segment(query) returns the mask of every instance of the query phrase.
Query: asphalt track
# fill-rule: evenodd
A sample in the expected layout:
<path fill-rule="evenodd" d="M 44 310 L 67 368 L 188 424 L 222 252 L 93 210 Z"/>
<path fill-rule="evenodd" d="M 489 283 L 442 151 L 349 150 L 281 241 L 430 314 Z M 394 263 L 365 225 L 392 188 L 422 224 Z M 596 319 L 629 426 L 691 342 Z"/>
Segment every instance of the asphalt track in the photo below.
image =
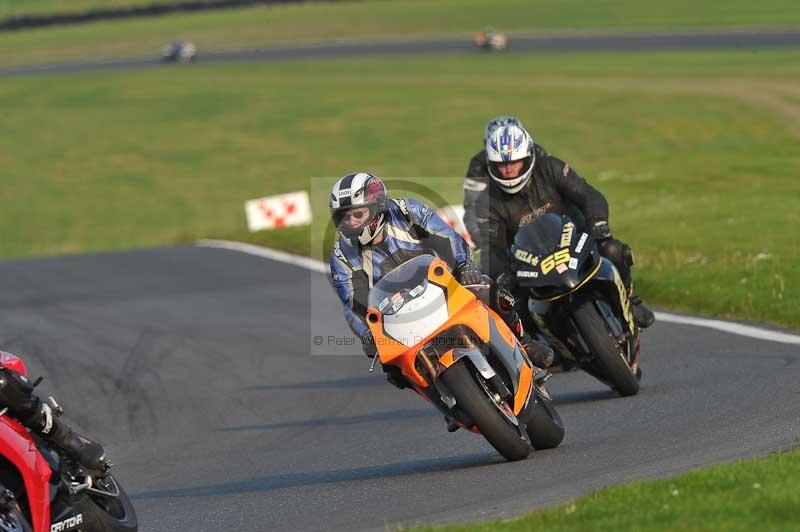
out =
<path fill-rule="evenodd" d="M 678 32 L 660 33 L 586 33 L 530 35 L 511 35 L 508 48 L 515 52 L 624 51 L 628 52 L 651 51 L 728 49 L 751 50 L 800 46 L 800 29 L 777 29 L 682 33 Z M 352 41 L 226 51 L 204 51 L 200 42 L 197 63 L 207 63 L 254 61 L 284 61 L 357 57 L 361 56 L 444 53 L 484 53 L 472 46 L 469 36 L 402 40 Z M 155 51 L 152 56 L 133 58 L 47 64 L 0 69 L 0 77 L 40 74 L 71 73 L 165 66 Z"/>
<path fill-rule="evenodd" d="M 506 463 L 479 437 L 462 431 L 447 434 L 442 417 L 414 394 L 392 388 L 378 374 L 370 374 L 360 349 L 316 347 L 313 336 L 341 335 L 346 328 L 335 298 L 321 273 L 229 250 L 185 246 L 118 253 L 0 262 L 0 347 L 24 356 L 33 374 L 45 376 L 41 392 L 57 394 L 74 424 L 105 443 L 120 478 L 134 498 L 143 532 L 245 530 L 383 530 L 386 524 L 457 521 L 514 515 L 535 507 L 554 504 L 597 487 L 631 479 L 650 478 L 797 445 L 800 428 L 800 352 L 797 346 L 748 338 L 708 329 L 661 322 L 646 332 L 643 341 L 643 381 L 640 395 L 623 400 L 583 373 L 556 374 L 549 385 L 568 430 L 563 444 L 555 450 L 535 452 L 524 462 Z M 352 356 L 318 354 L 328 350 Z"/>

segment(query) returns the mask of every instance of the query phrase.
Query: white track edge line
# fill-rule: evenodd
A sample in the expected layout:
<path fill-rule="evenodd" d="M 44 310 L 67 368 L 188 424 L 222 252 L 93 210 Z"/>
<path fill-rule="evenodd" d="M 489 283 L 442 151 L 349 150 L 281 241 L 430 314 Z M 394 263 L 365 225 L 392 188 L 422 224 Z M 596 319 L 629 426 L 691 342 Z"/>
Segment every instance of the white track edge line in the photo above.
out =
<path fill-rule="evenodd" d="M 708 328 L 732 334 L 749 337 L 757 339 L 789 344 L 800 345 L 800 336 L 792 334 L 769 330 L 754 326 L 719 320 L 679 315 L 660 312 L 655 312 L 657 320 L 670 323 L 690 325 Z"/>
<path fill-rule="evenodd" d="M 328 267 L 324 262 L 304 256 L 281 251 L 252 244 L 222 240 L 201 240 L 194 243 L 197 246 L 231 250 L 236 251 L 298 266 L 303 268 L 321 273 L 328 274 Z"/>
<path fill-rule="evenodd" d="M 679 315 L 662 312 L 655 312 L 658 321 L 709 328 L 731 334 L 769 341 L 787 344 L 800 345 L 800 335 L 779 332 L 748 325 L 719 320 Z M 194 244 L 198 246 L 236 251 L 298 266 L 310 270 L 327 274 L 328 270 L 327 264 L 319 260 L 252 244 L 222 240 L 200 240 Z"/>

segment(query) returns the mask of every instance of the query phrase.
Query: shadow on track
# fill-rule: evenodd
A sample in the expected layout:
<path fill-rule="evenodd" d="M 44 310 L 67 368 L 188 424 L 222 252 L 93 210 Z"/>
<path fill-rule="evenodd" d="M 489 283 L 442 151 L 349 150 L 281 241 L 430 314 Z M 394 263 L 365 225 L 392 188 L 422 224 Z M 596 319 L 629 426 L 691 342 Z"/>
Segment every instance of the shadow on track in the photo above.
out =
<path fill-rule="evenodd" d="M 284 384 L 252 386 L 245 388 L 245 390 L 263 390 L 267 391 L 278 390 L 296 390 L 319 389 L 331 388 L 342 389 L 361 387 L 369 387 L 385 385 L 386 383 L 385 379 L 377 378 L 374 376 L 367 376 L 365 377 L 354 377 L 348 378 Z"/>
<path fill-rule="evenodd" d="M 135 500 L 143 500 L 179 497 L 198 497 L 230 495 L 252 492 L 267 492 L 280 489 L 312 486 L 316 485 L 394 477 L 473 468 L 506 462 L 493 452 L 452 457 L 427 459 L 364 467 L 303 473 L 291 473 L 268 476 L 245 481 L 175 489 L 144 492 L 134 494 L 131 498 Z"/>
<path fill-rule="evenodd" d="M 437 417 L 441 415 L 437 411 L 428 408 L 424 409 L 405 409 L 347 417 L 322 418 L 299 421 L 291 421 L 257 425 L 248 425 L 236 427 L 232 427 L 217 429 L 221 432 L 252 431 L 281 429 L 286 428 L 350 425 L 373 422 L 426 417 Z"/>
<path fill-rule="evenodd" d="M 571 404 L 575 404 L 608 400 L 620 398 L 619 394 L 612 390 L 606 390 L 581 391 L 573 392 L 553 393 L 553 404 L 560 406 Z"/>

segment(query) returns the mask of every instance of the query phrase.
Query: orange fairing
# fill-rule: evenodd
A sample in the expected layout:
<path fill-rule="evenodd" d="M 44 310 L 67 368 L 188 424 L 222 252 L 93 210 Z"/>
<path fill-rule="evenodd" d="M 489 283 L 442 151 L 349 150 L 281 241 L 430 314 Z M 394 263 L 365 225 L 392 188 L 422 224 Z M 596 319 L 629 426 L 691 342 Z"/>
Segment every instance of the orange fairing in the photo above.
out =
<path fill-rule="evenodd" d="M 428 282 L 445 289 L 447 301 L 447 321 L 424 337 L 415 340 L 415 345 L 410 347 L 386 335 L 384 331 L 383 315 L 377 308 L 369 307 L 366 316 L 366 322 L 376 342 L 381 363 L 400 367 L 404 375 L 421 388 L 427 387 L 428 383 L 418 372 L 415 366 L 415 360 L 418 350 L 430 339 L 438 335 L 443 331 L 457 324 L 462 324 L 468 327 L 485 342 L 489 341 L 490 331 L 488 320 L 487 309 L 481 305 L 470 291 L 462 287 L 449 272 L 445 262 L 437 258 L 432 261 L 428 270 Z"/>
<path fill-rule="evenodd" d="M 499 315 L 494 311 L 490 309 L 486 309 L 490 314 L 498 325 L 497 329 L 500 334 L 509 346 L 514 347 L 516 346 L 516 338 L 512 332 Z"/>
<path fill-rule="evenodd" d="M 486 308 L 477 302 L 474 294 L 459 284 L 453 276 L 447 269 L 446 263 L 440 259 L 436 259 L 430 265 L 428 279 L 434 283 L 446 288 L 448 300 L 448 312 L 451 318 L 447 326 L 440 329 L 436 334 L 442 330 L 455 324 L 463 324 L 468 326 L 484 341 L 488 341 L 490 332 L 486 314 Z"/>
<path fill-rule="evenodd" d="M 515 415 L 518 415 L 528 400 L 528 396 L 531 390 L 531 382 L 533 375 L 532 369 L 527 363 L 523 363 L 520 369 L 519 385 L 514 400 L 514 407 L 513 411 Z"/>

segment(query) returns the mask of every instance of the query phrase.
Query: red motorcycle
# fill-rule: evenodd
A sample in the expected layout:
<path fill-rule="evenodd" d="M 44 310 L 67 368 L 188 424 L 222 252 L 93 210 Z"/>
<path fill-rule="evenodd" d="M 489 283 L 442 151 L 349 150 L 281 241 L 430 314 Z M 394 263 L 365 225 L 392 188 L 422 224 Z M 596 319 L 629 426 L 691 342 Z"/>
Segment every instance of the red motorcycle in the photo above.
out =
<path fill-rule="evenodd" d="M 136 532 L 138 528 L 136 515 L 131 502 L 119 484 L 109 471 L 112 465 L 109 461 L 101 472 L 88 470 L 49 447 L 46 441 L 28 431 L 24 426 L 6 414 L 6 409 L 0 409 L 0 532 L 65 532 L 70 531 L 93 532 Z M 10 353 L 0 352 L 0 366 L 28 375 L 23 361 Z M 56 404 L 54 411 L 61 411 Z"/>

